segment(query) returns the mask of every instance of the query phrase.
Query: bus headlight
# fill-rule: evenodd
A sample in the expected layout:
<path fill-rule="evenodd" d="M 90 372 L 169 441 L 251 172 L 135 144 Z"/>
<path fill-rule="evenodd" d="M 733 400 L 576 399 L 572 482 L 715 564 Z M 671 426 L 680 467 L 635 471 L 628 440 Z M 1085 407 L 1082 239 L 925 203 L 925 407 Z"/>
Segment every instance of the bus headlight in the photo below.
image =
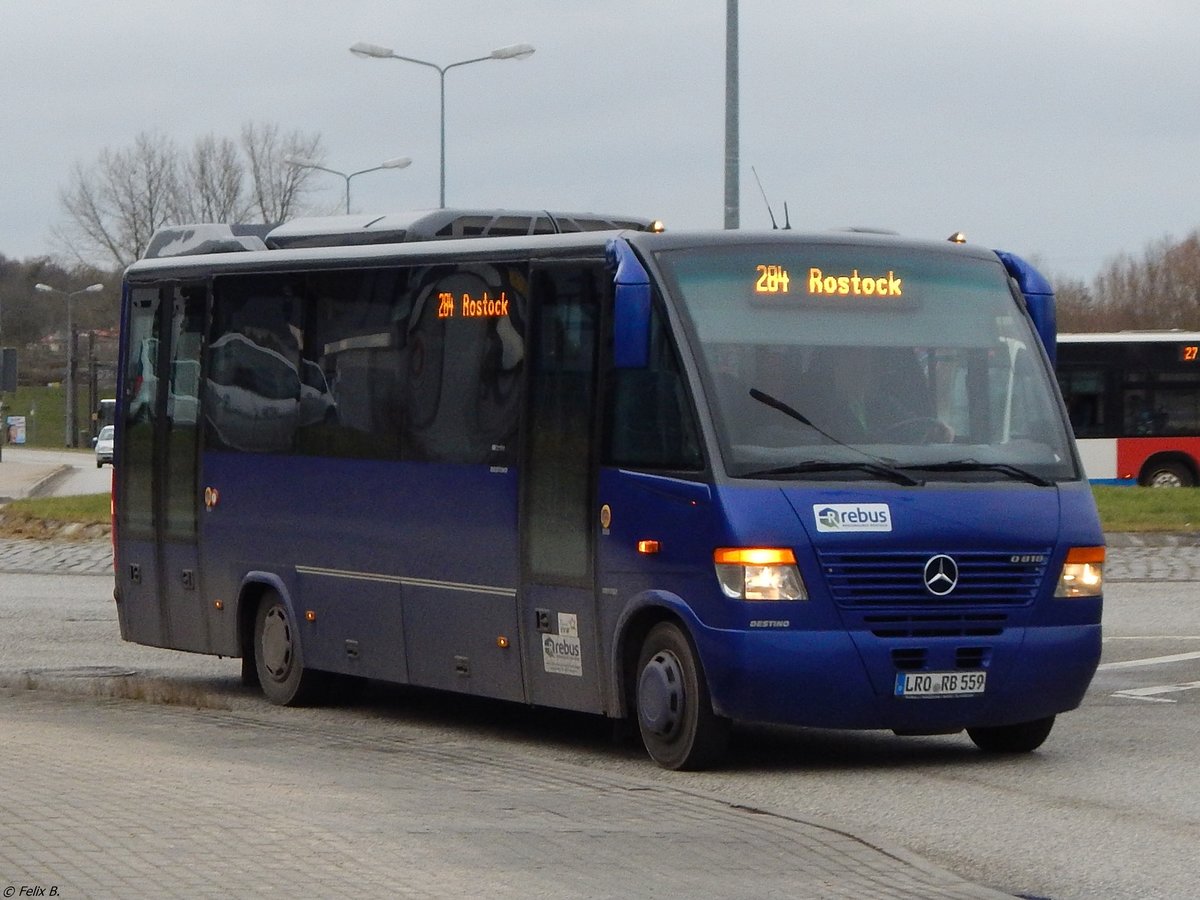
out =
<path fill-rule="evenodd" d="M 793 551 L 789 549 L 751 548 L 721 548 L 714 551 L 714 562 L 718 580 L 724 593 L 731 598 L 755 601 L 784 600 L 808 600 L 808 594 L 796 563 Z"/>
<path fill-rule="evenodd" d="M 1074 547 L 1069 550 L 1060 575 L 1054 596 L 1060 598 L 1073 598 L 1096 597 L 1102 595 L 1105 547 Z"/>

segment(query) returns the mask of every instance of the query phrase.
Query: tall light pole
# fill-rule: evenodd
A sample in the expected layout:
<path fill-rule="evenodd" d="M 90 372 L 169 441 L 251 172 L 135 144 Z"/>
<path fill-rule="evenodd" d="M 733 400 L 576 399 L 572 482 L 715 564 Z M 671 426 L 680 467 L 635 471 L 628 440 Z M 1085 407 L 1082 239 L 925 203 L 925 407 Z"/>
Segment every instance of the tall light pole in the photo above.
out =
<path fill-rule="evenodd" d="M 310 168 L 333 174 L 343 178 L 345 182 L 345 213 L 350 214 L 350 182 L 352 178 L 360 175 L 385 169 L 402 169 L 411 165 L 412 160 L 408 157 L 398 157 L 387 160 L 376 166 L 350 173 L 346 173 L 326 167 L 313 160 L 292 155 L 284 156 L 284 163 L 299 168 Z"/>
<path fill-rule="evenodd" d="M 727 0 L 726 57 L 725 138 L 724 207 L 724 229 L 738 229 L 740 222 L 739 143 L 739 125 L 738 7 L 737 0 Z"/>
<path fill-rule="evenodd" d="M 75 339 L 73 319 L 73 303 L 76 296 L 87 293 L 94 293 L 104 290 L 103 283 L 96 283 L 79 290 L 68 292 L 43 283 L 36 283 L 35 291 L 58 294 L 65 297 L 67 306 L 67 359 L 66 384 L 65 447 L 78 447 L 76 430 L 75 351 Z"/>
<path fill-rule="evenodd" d="M 535 52 L 535 48 L 528 44 L 519 44 L 498 48 L 486 56 L 459 61 L 443 66 L 430 62 L 397 54 L 392 49 L 359 41 L 349 48 L 352 53 L 363 58 L 395 59 L 409 62 L 436 70 L 440 77 L 440 177 L 439 206 L 445 208 L 445 78 L 447 71 L 453 68 L 489 60 L 526 59 Z"/>

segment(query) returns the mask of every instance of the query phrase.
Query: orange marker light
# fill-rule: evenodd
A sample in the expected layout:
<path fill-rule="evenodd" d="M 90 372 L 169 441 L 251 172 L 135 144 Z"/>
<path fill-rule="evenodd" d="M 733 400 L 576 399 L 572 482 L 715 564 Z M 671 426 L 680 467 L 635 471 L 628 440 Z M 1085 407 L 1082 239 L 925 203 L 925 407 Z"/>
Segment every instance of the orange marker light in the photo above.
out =
<path fill-rule="evenodd" d="M 660 550 L 660 543 L 656 540 L 639 540 L 637 546 L 638 552 L 644 554 L 657 554 Z"/>
<path fill-rule="evenodd" d="M 497 637 L 496 642 L 497 646 L 501 649 L 507 649 L 509 646 L 509 639 L 505 636 L 502 635 Z"/>
<path fill-rule="evenodd" d="M 1106 548 L 1102 546 L 1097 547 L 1074 547 L 1069 550 L 1066 559 L 1066 563 L 1071 564 L 1091 564 L 1104 563 L 1106 556 Z"/>
<path fill-rule="evenodd" d="M 719 548 L 714 551 L 714 562 L 718 564 L 737 565 L 795 565 L 796 561 L 794 553 L 790 548 Z"/>
<path fill-rule="evenodd" d="M 316 613 L 312 610 L 308 610 L 305 614 L 305 618 L 307 622 L 315 622 L 316 618 Z"/>

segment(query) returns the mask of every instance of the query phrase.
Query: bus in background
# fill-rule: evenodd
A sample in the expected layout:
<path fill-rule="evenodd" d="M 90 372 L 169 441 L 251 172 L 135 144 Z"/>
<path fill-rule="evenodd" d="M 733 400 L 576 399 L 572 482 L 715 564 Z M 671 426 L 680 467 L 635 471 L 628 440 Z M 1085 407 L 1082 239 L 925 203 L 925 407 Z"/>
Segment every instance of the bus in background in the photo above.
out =
<path fill-rule="evenodd" d="M 93 416 L 94 429 L 97 434 L 105 425 L 115 425 L 117 399 L 101 399 Z"/>
<path fill-rule="evenodd" d="M 1186 488 L 1200 484 L 1200 332 L 1168 331 L 1062 334 L 1058 338 L 1057 374 L 1087 475 L 1094 483 Z"/>
<path fill-rule="evenodd" d="M 124 640 L 243 659 L 243 679 L 283 706 L 335 697 L 348 680 L 375 679 L 633 720 L 650 757 L 668 769 L 700 768 L 720 761 L 733 721 L 937 734 L 965 731 L 983 751 L 1028 752 L 1042 744 L 1058 715 L 1079 705 L 1099 660 L 1104 540 L 1044 346 L 1053 347 L 1053 302 L 1042 278 L 1014 257 L 966 245 L 854 233 L 657 233 L 654 228 L 533 234 L 535 215 L 502 216 L 521 235 L 473 237 L 452 221 L 396 228 L 389 244 L 319 222 L 287 227 L 285 241 L 210 227 L 157 242 L 183 254 L 139 261 L 125 272 L 115 488 L 116 601 Z"/>

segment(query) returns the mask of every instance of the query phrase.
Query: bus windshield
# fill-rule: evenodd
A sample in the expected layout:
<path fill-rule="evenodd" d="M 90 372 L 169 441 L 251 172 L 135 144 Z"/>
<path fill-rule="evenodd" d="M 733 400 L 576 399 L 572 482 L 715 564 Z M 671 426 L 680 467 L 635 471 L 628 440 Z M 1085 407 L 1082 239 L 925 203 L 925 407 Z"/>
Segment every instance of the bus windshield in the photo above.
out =
<path fill-rule="evenodd" d="M 736 477 L 875 478 L 900 472 L 899 479 L 995 480 L 1017 477 L 1037 483 L 1078 478 L 1069 438 L 1036 335 L 1020 311 L 1000 261 L 921 248 L 770 241 L 660 250 L 655 257 L 688 323 L 728 473 Z"/>

